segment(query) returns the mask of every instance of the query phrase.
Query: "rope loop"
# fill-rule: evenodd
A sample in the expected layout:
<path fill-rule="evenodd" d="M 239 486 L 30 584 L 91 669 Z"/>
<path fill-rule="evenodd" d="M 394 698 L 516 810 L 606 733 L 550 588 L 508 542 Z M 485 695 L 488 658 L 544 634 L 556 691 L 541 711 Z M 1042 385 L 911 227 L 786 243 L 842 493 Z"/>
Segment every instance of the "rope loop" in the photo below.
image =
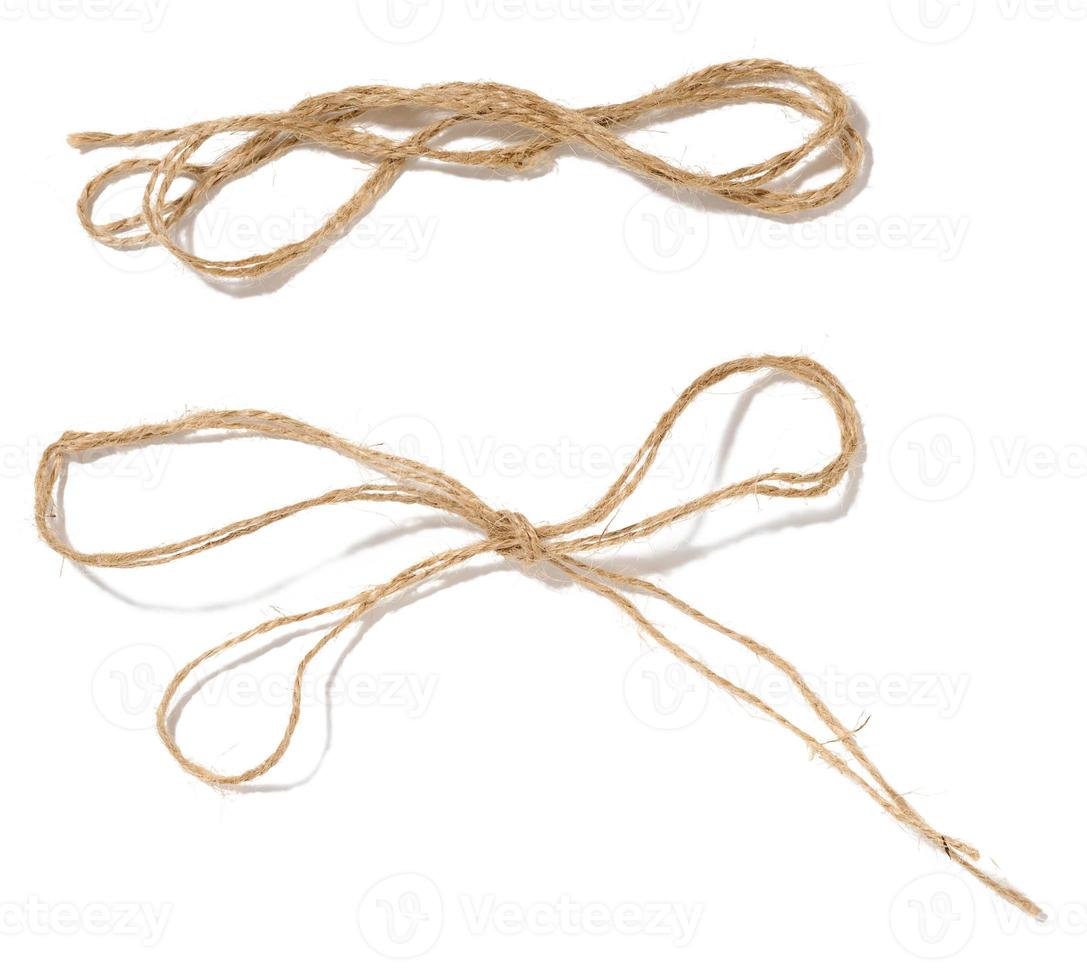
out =
<path fill-rule="evenodd" d="M 480 556 L 495 553 L 528 566 L 545 563 L 622 611 L 643 633 L 712 684 L 782 726 L 805 744 L 810 753 L 851 781 L 888 814 L 1018 908 L 1036 917 L 1041 911 L 1028 897 L 977 866 L 979 852 L 967 843 L 936 831 L 884 777 L 857 741 L 857 732 L 844 725 L 790 662 L 762 644 L 706 615 L 651 581 L 620 573 L 584 557 L 637 540 L 719 503 L 750 496 L 813 498 L 826 495 L 846 477 L 861 448 L 861 427 L 855 405 L 839 381 L 821 365 L 807 358 L 766 355 L 727 362 L 704 373 L 681 393 L 610 488 L 585 512 L 558 524 L 535 525 L 518 511 L 492 509 L 458 480 L 432 467 L 349 441 L 286 416 L 255 410 L 193 413 L 176 421 L 111 432 L 67 432 L 44 452 L 35 480 L 35 520 L 47 545 L 68 559 L 90 566 L 128 568 L 162 564 L 217 547 L 306 510 L 327 504 L 360 501 L 421 505 L 463 520 L 480 532 L 479 540 L 423 559 L 382 584 L 318 609 L 275 617 L 204 652 L 184 666 L 167 686 L 157 712 L 157 733 L 174 759 L 188 772 L 211 785 L 234 786 L 264 775 L 280 761 L 290 744 L 301 713 L 303 678 L 310 663 L 324 648 L 381 603 Z M 179 541 L 128 552 L 85 553 L 75 549 L 60 531 L 58 488 L 69 464 L 87 453 L 102 455 L 169 438 L 224 430 L 289 440 L 331 450 L 381 474 L 382 481 L 332 491 Z M 613 528 L 614 518 L 652 468 L 664 439 L 695 397 L 727 378 L 770 368 L 815 390 L 831 407 L 839 427 L 839 451 L 829 463 L 814 471 L 769 471 L 723 487 L 628 524 Z M 264 760 L 239 773 L 222 774 L 185 756 L 177 742 L 169 714 L 183 684 L 197 667 L 244 642 L 317 618 L 336 617 L 297 665 L 290 711 L 280 740 Z M 799 726 L 752 691 L 719 674 L 665 634 L 628 598 L 632 592 L 660 600 L 699 624 L 734 641 L 782 673 L 832 737 L 820 738 Z"/>
<path fill-rule="evenodd" d="M 70 135 L 69 144 L 80 149 L 172 143 L 160 158 L 129 159 L 106 169 L 86 184 L 76 208 L 84 229 L 95 241 L 120 250 L 158 245 L 201 274 L 224 279 L 255 279 L 308 257 L 341 236 L 384 195 L 411 161 L 426 158 L 438 163 L 520 174 L 536 169 L 562 146 L 581 148 L 649 180 L 708 194 L 768 215 L 790 215 L 826 206 L 845 192 L 861 174 L 865 155 L 864 141 L 850 122 L 851 105 L 843 91 L 816 71 L 760 58 L 710 66 L 639 98 L 618 104 L 571 110 L 525 90 L 495 83 L 453 83 L 410 89 L 376 85 L 356 87 L 308 98 L 286 111 L 233 116 L 174 128 L 126 133 L 84 132 Z M 366 160 L 374 167 L 362 185 L 309 236 L 265 252 L 226 261 L 201 256 L 179 244 L 178 223 L 202 210 L 216 191 L 299 147 L 312 146 Z M 650 118 L 746 103 L 775 104 L 810 119 L 816 128 L 791 149 L 726 173 L 714 174 L 682 167 L 633 146 L 619 134 Z M 98 224 L 93 217 L 94 204 L 106 188 L 117 181 L 138 174 L 148 175 L 140 213 Z M 507 126 L 524 135 L 503 145 L 473 150 L 448 150 L 443 144 L 455 127 L 469 123 Z M 434 119 L 403 140 L 394 140 L 367 127 L 375 111 L 413 108 Z M 838 166 L 838 173 L 816 187 L 799 187 L 805 168 L 825 151 Z M 192 159 L 211 139 L 224 134 L 241 134 L 244 138 L 204 165 Z M 184 178 L 191 186 L 176 192 L 175 185 Z"/>

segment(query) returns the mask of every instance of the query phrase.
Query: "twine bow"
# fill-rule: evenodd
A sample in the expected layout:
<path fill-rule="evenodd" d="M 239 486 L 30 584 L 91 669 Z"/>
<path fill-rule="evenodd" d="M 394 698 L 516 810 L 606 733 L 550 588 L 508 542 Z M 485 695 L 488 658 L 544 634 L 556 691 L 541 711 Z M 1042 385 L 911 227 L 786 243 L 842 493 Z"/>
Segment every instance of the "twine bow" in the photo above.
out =
<path fill-rule="evenodd" d="M 305 99 L 286 112 L 240 115 L 173 128 L 119 134 L 87 132 L 70 135 L 69 144 L 79 149 L 169 142 L 175 144 L 159 158 L 132 158 L 105 169 L 87 184 L 76 206 L 83 228 L 98 242 L 117 249 L 137 249 L 157 244 L 200 273 L 227 279 L 255 279 L 312 254 L 341 235 L 386 192 L 412 159 L 425 158 L 442 163 L 522 173 L 539 164 L 562 145 L 579 145 L 645 178 L 714 195 L 741 206 L 774 215 L 787 215 L 826 205 L 844 192 L 862 171 L 864 142 L 849 122 L 850 102 L 841 89 L 816 72 L 771 60 L 745 60 L 708 67 L 637 99 L 613 105 L 570 110 L 525 90 L 494 83 L 454 83 L 410 89 L 377 85 L 350 88 Z M 216 190 L 299 147 L 313 145 L 373 162 L 374 168 L 360 188 L 311 235 L 264 253 L 228 260 L 212 260 L 189 251 L 176 240 L 180 220 L 199 211 Z M 741 103 L 766 103 L 791 109 L 816 122 L 816 130 L 796 147 L 754 164 L 716 175 L 683 168 L 630 145 L 616 133 L 646 116 L 705 109 Z M 125 177 L 147 174 L 141 213 L 98 224 L 91 213 L 104 188 Z M 530 134 L 508 144 L 479 150 L 449 150 L 438 141 L 463 123 L 504 124 Z M 406 107 L 439 116 L 402 141 L 391 139 L 364 125 L 375 111 Z M 786 177 L 799 184 L 803 167 L 826 148 L 840 160 L 841 172 L 822 186 L 797 190 L 776 186 Z M 209 163 L 194 162 L 194 157 L 213 137 L 226 133 L 247 134 L 242 142 L 225 150 Z M 180 178 L 192 184 L 174 197 L 168 196 Z"/>
<path fill-rule="evenodd" d="M 304 671 L 324 647 L 384 601 L 482 555 L 493 553 L 527 564 L 545 563 L 618 607 L 648 636 L 713 684 L 767 716 L 801 739 L 812 753 L 858 786 L 890 816 L 916 833 L 1002 897 L 1030 915 L 1040 916 L 1040 908 L 1022 893 L 977 867 L 979 851 L 962 841 L 934 830 L 874 766 L 855 738 L 788 661 L 755 640 L 725 626 L 650 581 L 616 572 L 583 557 L 639 539 L 725 500 L 751 496 L 810 498 L 826 495 L 845 478 L 861 446 L 860 421 L 852 399 L 832 373 L 808 358 L 766 355 L 724 363 L 704 373 L 681 393 L 604 496 L 581 515 L 556 524 L 535 524 L 518 512 L 493 509 L 456 479 L 425 464 L 360 445 L 285 416 L 261 411 L 198 412 L 169 423 L 139 426 L 115 432 L 68 432 L 45 450 L 36 477 L 36 523 L 41 536 L 56 552 L 80 564 L 108 568 L 131 568 L 163 564 L 219 546 L 311 508 L 334 503 L 365 501 L 422 505 L 461 519 L 480 531 L 480 540 L 423 559 L 382 584 L 323 608 L 273 618 L 205 652 L 184 666 L 167 686 L 157 712 L 157 733 L 182 768 L 210 785 L 229 786 L 243 783 L 269 772 L 287 751 L 300 716 Z M 70 462 L 87 453 L 118 452 L 166 438 L 223 430 L 292 441 L 328 449 L 384 475 L 388 481 L 338 489 L 174 543 L 129 552 L 84 553 L 70 546 L 57 531 L 55 489 Z M 701 392 L 731 376 L 771 368 L 816 390 L 832 409 L 840 430 L 840 450 L 833 460 L 814 472 L 769 471 L 726 486 L 619 528 L 610 527 L 619 509 L 646 476 L 679 416 Z M 217 773 L 182 754 L 167 719 L 179 688 L 198 666 L 241 643 L 304 621 L 341 615 L 301 659 L 296 671 L 290 712 L 280 742 L 262 762 L 238 774 Z M 792 722 L 752 692 L 728 680 L 666 636 L 624 593 L 648 594 L 741 645 L 785 675 L 834 738 L 824 742 Z"/>

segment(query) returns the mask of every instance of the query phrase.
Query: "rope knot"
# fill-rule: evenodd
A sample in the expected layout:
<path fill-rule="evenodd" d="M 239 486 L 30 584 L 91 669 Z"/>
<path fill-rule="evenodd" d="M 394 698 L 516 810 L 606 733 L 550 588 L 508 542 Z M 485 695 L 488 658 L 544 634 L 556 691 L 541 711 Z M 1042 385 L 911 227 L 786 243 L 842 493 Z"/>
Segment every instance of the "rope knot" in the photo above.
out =
<path fill-rule="evenodd" d="M 823 496 L 842 482 L 861 449 L 861 426 L 854 402 L 838 380 L 823 367 L 807 358 L 766 355 L 728 362 L 708 370 L 683 390 L 605 494 L 580 515 L 561 522 L 535 525 L 519 512 L 492 509 L 460 482 L 430 466 L 348 441 L 286 416 L 258 410 L 193 413 L 171 423 L 144 424 L 115 432 L 70 432 L 45 450 L 34 480 L 35 521 L 39 534 L 58 554 L 85 567 L 138 568 L 168 563 L 221 546 L 295 514 L 326 504 L 369 501 L 424 506 L 468 523 L 478 532 L 470 543 L 425 557 L 386 581 L 342 600 L 307 612 L 276 616 L 205 651 L 179 670 L 166 687 L 156 713 L 156 730 L 171 755 L 187 772 L 214 786 L 236 786 L 264 775 L 280 761 L 290 746 L 301 713 L 305 671 L 318 653 L 392 597 L 427 583 L 475 558 L 495 553 L 527 564 L 550 561 L 564 578 L 607 600 L 630 619 L 645 636 L 708 681 L 795 734 L 819 759 L 853 782 L 895 820 L 941 850 L 942 854 L 1026 914 L 1039 917 L 1041 909 L 1021 892 L 980 868 L 978 851 L 960 840 L 936 832 L 870 761 L 854 736 L 789 661 L 747 636 L 723 625 L 650 581 L 621 572 L 584 557 L 647 537 L 719 502 L 754 496 L 808 498 Z M 69 468 L 91 452 L 114 454 L 166 438 L 233 431 L 332 451 L 384 477 L 379 482 L 347 487 L 231 523 L 180 541 L 128 552 L 81 552 L 65 540 L 62 486 Z M 700 393 L 734 375 L 767 369 L 780 372 L 820 394 L 839 422 L 839 453 L 832 462 L 813 472 L 764 472 L 616 528 L 617 513 L 646 477 L 679 416 Z M 184 683 L 204 662 L 269 633 L 284 639 L 283 631 L 319 618 L 324 632 L 297 664 L 289 716 L 276 748 L 261 762 L 234 774 L 219 772 L 189 759 L 176 743 L 170 722 L 199 688 Z M 666 635 L 626 594 L 637 593 L 661 602 L 683 617 L 735 642 L 776 669 L 834 737 L 826 742 L 801 728 L 752 691 L 728 679 Z M 276 645 L 277 640 L 251 651 L 247 659 L 257 658 Z"/>
<path fill-rule="evenodd" d="M 546 559 L 547 553 L 541 542 L 536 528 L 523 514 L 513 511 L 503 510 L 497 512 L 496 519 L 491 528 L 491 538 L 499 543 L 496 548 L 497 553 L 507 558 L 531 564 Z"/>

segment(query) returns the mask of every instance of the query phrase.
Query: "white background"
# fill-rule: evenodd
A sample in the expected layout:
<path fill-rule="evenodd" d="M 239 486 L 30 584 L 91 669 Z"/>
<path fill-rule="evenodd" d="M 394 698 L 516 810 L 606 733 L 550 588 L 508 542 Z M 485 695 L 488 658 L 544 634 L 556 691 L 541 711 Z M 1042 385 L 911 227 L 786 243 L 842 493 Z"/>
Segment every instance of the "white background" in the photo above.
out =
<path fill-rule="evenodd" d="M 9 976 L 184 977 L 217 974 L 430 977 L 461 969 L 482 976 L 755 974 L 1077 976 L 1085 948 L 1083 547 L 1087 441 L 1082 298 L 1084 6 L 1073 1 L 846 2 L 426 2 L 397 8 L 399 30 L 382 4 L 117 0 L 2 0 L 5 381 L 0 426 L 5 638 L 0 697 L 5 782 L 0 869 L 0 953 Z M 869 717 L 862 744 L 939 830 L 969 839 L 1051 913 L 1044 927 L 1026 920 L 909 836 L 787 734 L 670 667 L 613 608 L 589 594 L 495 561 L 370 621 L 337 670 L 338 649 L 322 656 L 295 746 L 259 792 L 220 794 L 183 774 L 148 727 L 158 692 L 177 665 L 279 610 L 302 610 L 347 596 L 472 533 L 426 514 L 359 505 L 306 515 L 227 548 L 163 568 L 89 576 L 62 562 L 35 537 L 30 479 L 40 450 L 60 433 L 170 419 L 191 408 L 268 407 L 441 464 L 492 503 L 543 521 L 567 518 L 595 499 L 682 386 L 715 362 L 756 352 L 803 353 L 823 361 L 852 391 L 865 420 L 868 458 L 853 485 L 822 501 L 742 501 L 610 557 L 792 658 L 850 725 Z M 74 129 L 128 130 L 288 106 L 304 96 L 353 84 L 499 79 L 574 106 L 624 100 L 709 63 L 768 56 L 818 68 L 846 88 L 864 114 L 874 165 L 863 189 L 838 210 L 786 225 L 663 192 L 573 149 L 545 174 L 512 181 L 413 167 L 346 240 L 287 282 L 233 296 L 157 252 L 108 253 L 85 238 L 73 210 L 84 181 L 125 151 L 77 154 L 63 140 Z M 285 446 L 233 441 L 128 454 L 72 473 L 68 496 L 71 538 L 85 549 L 152 545 L 361 478 L 348 462 Z M 766 467 L 822 465 L 834 448 L 833 426 L 820 404 L 794 385 L 769 386 L 742 413 L 739 379 L 699 401 L 665 454 L 663 469 L 622 513 L 631 518 Z M 211 256 L 240 256 L 327 212 L 364 177 L 364 163 L 301 152 L 220 195 L 197 226 L 197 244 Z M 178 735 L 200 760 L 234 771 L 264 755 L 277 736 L 294 645 L 218 679 L 193 700 Z M 629 137 L 674 159 L 720 171 L 793 145 L 804 127 L 778 109 L 717 110 Z M 748 655 L 646 607 L 698 653 L 788 712 L 797 708 Z M 133 184 L 97 212 L 119 216 L 139 195 Z"/>

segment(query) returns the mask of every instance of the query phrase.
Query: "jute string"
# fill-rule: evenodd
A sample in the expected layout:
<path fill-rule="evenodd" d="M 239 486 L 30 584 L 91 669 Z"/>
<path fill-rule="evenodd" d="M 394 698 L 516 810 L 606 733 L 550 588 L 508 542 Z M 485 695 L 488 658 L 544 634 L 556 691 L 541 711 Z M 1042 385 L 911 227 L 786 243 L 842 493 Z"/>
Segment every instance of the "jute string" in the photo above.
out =
<path fill-rule="evenodd" d="M 342 601 L 306 612 L 276 616 L 202 653 L 179 670 L 166 689 L 157 711 L 157 732 L 170 753 L 185 770 L 211 785 L 234 786 L 264 775 L 278 763 L 288 749 L 300 715 L 304 674 L 315 657 L 329 644 L 383 602 L 478 557 L 494 553 L 526 566 L 547 565 L 616 606 L 645 634 L 714 685 L 773 720 L 802 740 L 810 752 L 862 789 L 886 813 L 938 849 L 1003 898 L 1031 916 L 1040 916 L 1040 908 L 1022 893 L 976 866 L 980 853 L 967 843 L 932 828 L 872 763 L 856 739 L 789 661 L 755 640 L 724 625 L 651 582 L 606 568 L 585 557 L 637 540 L 722 502 L 750 496 L 812 498 L 826 495 L 845 478 L 862 443 L 860 422 L 852 399 L 832 373 L 808 358 L 766 355 L 724 363 L 704 373 L 680 394 L 609 489 L 581 515 L 556 524 L 535 524 L 518 512 L 493 509 L 455 478 L 425 464 L 357 444 L 288 417 L 262 410 L 194 412 L 176 421 L 109 432 L 67 432 L 44 452 L 36 477 L 36 523 L 41 536 L 57 553 L 80 564 L 108 568 L 134 568 L 168 563 L 225 544 L 301 512 L 327 504 L 362 501 L 421 505 L 458 518 L 479 531 L 480 540 L 424 558 L 387 581 Z M 85 455 L 125 451 L 157 440 L 224 431 L 288 440 L 330 450 L 386 477 L 385 481 L 334 490 L 170 544 L 126 552 L 85 553 L 71 546 L 58 530 L 56 488 L 70 463 Z M 682 413 L 699 394 L 731 376 L 772 369 L 813 388 L 831 406 L 841 432 L 838 456 L 813 472 L 766 471 L 615 529 L 611 526 L 621 505 L 632 495 L 652 467 L 662 443 Z M 280 741 L 263 761 L 240 773 L 220 774 L 184 755 L 167 720 L 182 684 L 196 668 L 239 644 L 316 618 L 339 616 L 302 658 L 296 669 L 290 712 Z M 659 599 L 698 623 L 734 641 L 784 674 L 832 737 L 824 741 L 798 726 L 754 693 L 722 676 L 664 634 L 628 597 L 633 592 Z"/>
<path fill-rule="evenodd" d="M 343 235 L 354 220 L 369 210 L 411 162 L 420 159 L 521 174 L 541 164 L 561 146 L 582 147 L 645 178 L 712 195 L 766 214 L 787 215 L 826 205 L 844 192 L 860 174 L 864 157 L 864 142 L 849 121 L 850 103 L 842 90 L 815 71 L 768 60 L 745 60 L 708 67 L 637 99 L 617 104 L 570 110 L 526 90 L 495 83 L 454 83 L 410 89 L 377 85 L 352 88 L 307 98 L 288 111 L 234 116 L 175 128 L 146 130 L 124 134 L 86 132 L 70 135 L 69 143 L 79 149 L 173 143 L 160 158 L 133 158 L 107 168 L 87 184 L 77 204 L 80 221 L 93 239 L 120 250 L 160 245 L 194 269 L 211 277 L 255 279 L 306 257 Z M 194 254 L 178 243 L 178 223 L 199 211 L 216 190 L 300 146 L 319 146 L 374 163 L 367 180 L 310 236 L 263 253 L 232 260 L 215 260 Z M 741 103 L 766 103 L 791 109 L 816 122 L 815 130 L 795 148 L 721 175 L 683 168 L 632 146 L 617 134 L 643 118 L 668 112 L 685 112 Z M 91 211 L 104 188 L 121 179 L 141 174 L 148 176 L 140 214 L 96 224 Z M 517 141 L 485 150 L 443 149 L 439 138 L 463 123 L 510 125 L 531 134 Z M 440 116 L 404 140 L 391 139 L 366 126 L 368 113 L 407 107 Z M 840 165 L 840 172 L 825 184 L 805 190 L 782 186 L 802 179 L 801 168 L 826 149 Z M 223 133 L 246 134 L 244 140 L 207 163 L 194 162 L 194 156 L 212 138 Z M 191 185 L 171 197 L 171 190 L 181 178 Z"/>

